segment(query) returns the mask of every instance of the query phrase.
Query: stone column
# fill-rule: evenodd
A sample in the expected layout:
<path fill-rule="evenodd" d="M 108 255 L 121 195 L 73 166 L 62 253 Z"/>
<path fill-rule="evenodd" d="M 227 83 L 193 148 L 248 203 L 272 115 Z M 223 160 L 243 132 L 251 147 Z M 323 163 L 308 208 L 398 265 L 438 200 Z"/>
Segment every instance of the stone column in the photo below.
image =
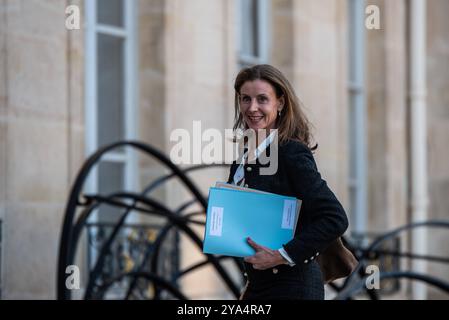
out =
<path fill-rule="evenodd" d="M 428 141 L 429 185 L 429 219 L 447 219 L 449 215 L 449 167 L 448 163 L 449 153 L 447 145 L 449 136 L 449 96 L 448 92 L 449 84 L 449 21 L 446 14 L 449 10 L 449 2 L 444 0 L 433 0 L 427 2 L 427 35 L 428 39 L 427 46 L 427 86 L 428 90 L 427 101 L 428 105 L 427 114 Z M 448 239 L 448 229 L 433 229 L 429 232 L 428 249 L 430 255 L 449 256 Z M 441 279 L 448 279 L 449 271 L 447 264 L 428 263 L 428 273 Z M 446 299 L 447 295 L 437 289 L 429 288 L 428 299 Z"/>
<path fill-rule="evenodd" d="M 376 1 L 369 3 L 379 5 L 381 16 L 381 30 L 367 30 L 367 66 L 366 78 L 368 118 L 368 147 L 369 213 L 368 226 L 371 231 L 384 232 L 407 222 L 406 211 L 407 178 L 407 151 L 406 128 L 407 122 L 405 105 L 407 79 L 406 66 L 406 27 L 405 5 L 404 1 Z"/>
<path fill-rule="evenodd" d="M 6 0 L 1 2 L 1 45 L 0 112 L 1 184 L 0 193 L 4 211 L 3 258 L 3 287 L 5 299 L 30 299 L 55 298 L 56 267 L 61 221 L 68 192 L 69 171 L 68 96 L 70 85 L 68 74 L 68 52 L 67 31 L 64 24 L 66 1 L 31 2 Z"/>
<path fill-rule="evenodd" d="M 233 106 L 233 83 L 236 73 L 236 59 L 234 31 L 234 2 L 225 0 L 216 1 L 200 0 L 185 1 L 181 0 L 166 1 L 165 46 L 164 45 L 166 65 L 165 74 L 164 129 L 165 149 L 168 154 L 174 143 L 168 142 L 172 131 L 179 128 L 186 129 L 190 134 L 192 147 L 193 141 L 193 121 L 201 121 L 201 133 L 210 128 L 219 129 L 223 134 L 225 128 L 232 128 Z M 207 272 L 205 267 L 193 274 L 184 279 L 182 288 L 189 297 L 223 298 L 228 291 L 219 280 L 215 272 Z M 190 174 L 206 197 L 209 189 L 217 180 L 227 180 L 228 170 L 220 169 L 208 169 L 200 172 Z M 181 263 L 183 268 L 203 259 L 198 248 L 182 237 L 181 248 Z M 192 197 L 178 182 L 169 184 L 166 190 L 167 197 L 166 202 L 175 207 Z M 195 228 L 202 240 L 204 227 Z M 194 211 L 200 207 L 192 207 L 187 211 Z M 198 155 L 191 154 L 191 160 Z M 191 147 L 190 152 L 195 152 Z"/>
<path fill-rule="evenodd" d="M 347 42 L 346 35 L 347 22 L 346 1 L 322 0 L 317 1 L 295 0 L 293 4 L 294 20 L 293 37 L 294 49 L 294 60 L 293 83 L 296 91 L 306 108 L 305 112 L 314 126 L 314 136 L 319 145 L 316 156 L 320 171 L 345 207 L 347 203 L 348 178 L 348 150 L 347 125 L 348 111 L 347 92 L 348 88 L 347 79 Z"/>

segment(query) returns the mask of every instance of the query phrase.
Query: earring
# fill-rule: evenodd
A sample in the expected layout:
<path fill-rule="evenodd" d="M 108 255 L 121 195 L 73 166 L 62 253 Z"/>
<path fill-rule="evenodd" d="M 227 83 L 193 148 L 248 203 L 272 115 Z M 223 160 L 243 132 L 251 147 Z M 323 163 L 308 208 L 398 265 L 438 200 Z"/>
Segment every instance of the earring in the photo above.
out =
<path fill-rule="evenodd" d="M 281 110 L 278 110 L 278 115 L 280 118 L 281 114 Z"/>

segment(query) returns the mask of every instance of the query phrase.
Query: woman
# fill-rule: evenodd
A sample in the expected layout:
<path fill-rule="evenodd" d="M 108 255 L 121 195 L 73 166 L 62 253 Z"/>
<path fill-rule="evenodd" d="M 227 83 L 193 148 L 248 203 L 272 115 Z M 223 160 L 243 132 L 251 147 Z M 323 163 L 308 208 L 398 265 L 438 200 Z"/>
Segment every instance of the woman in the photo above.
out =
<path fill-rule="evenodd" d="M 294 238 L 276 251 L 260 245 L 248 238 L 248 244 L 254 248 L 255 255 L 244 258 L 245 274 L 248 282 L 240 299 L 324 299 L 324 285 L 320 267 L 315 258 L 336 239 L 344 233 L 348 226 L 348 222 L 344 209 L 318 172 L 311 150 L 317 149 L 311 146 L 310 125 L 301 109 L 301 105 L 289 82 L 280 71 L 269 65 L 258 65 L 241 70 L 235 81 L 235 118 L 234 129 L 255 129 L 258 133 L 277 128 L 278 164 L 276 172 L 271 175 L 259 174 L 260 169 L 267 165 L 256 158 L 254 162 L 247 161 L 240 164 L 234 162 L 231 167 L 228 183 L 234 183 L 260 190 L 295 197 L 303 201 Z M 275 144 L 271 142 L 265 150 L 267 157 Z M 258 136 L 257 146 L 262 143 L 262 135 Z"/>

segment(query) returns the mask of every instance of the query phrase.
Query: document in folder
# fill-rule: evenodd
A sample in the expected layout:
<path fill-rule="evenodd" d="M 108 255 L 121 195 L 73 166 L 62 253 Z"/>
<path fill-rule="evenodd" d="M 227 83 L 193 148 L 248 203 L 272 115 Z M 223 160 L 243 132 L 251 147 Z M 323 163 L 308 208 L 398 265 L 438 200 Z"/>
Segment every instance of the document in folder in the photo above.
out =
<path fill-rule="evenodd" d="M 295 198 L 261 191 L 255 189 L 245 188 L 223 183 L 217 183 L 216 187 L 210 188 L 204 237 L 203 253 L 242 257 L 253 255 L 255 251 L 247 242 L 247 237 L 251 237 L 256 243 L 275 250 L 280 248 L 293 238 L 301 205 L 301 201 Z"/>

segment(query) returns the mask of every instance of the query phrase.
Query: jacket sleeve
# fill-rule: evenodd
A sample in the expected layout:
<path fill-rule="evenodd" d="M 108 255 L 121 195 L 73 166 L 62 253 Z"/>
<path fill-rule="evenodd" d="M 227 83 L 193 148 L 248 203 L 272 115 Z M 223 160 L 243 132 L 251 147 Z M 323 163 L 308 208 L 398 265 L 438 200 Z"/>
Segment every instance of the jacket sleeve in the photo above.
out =
<path fill-rule="evenodd" d="M 345 212 L 342 206 L 321 176 L 317 169 L 315 161 L 311 152 L 307 146 L 298 142 L 293 142 L 283 156 L 285 160 L 285 164 L 291 184 L 297 198 L 303 200 L 303 205 L 307 205 L 303 213 L 308 217 L 301 217 L 300 221 L 306 221 L 304 225 L 297 225 L 298 229 L 293 239 L 283 246 L 295 263 L 306 263 L 325 250 L 331 243 L 345 232 L 348 226 L 348 220 Z"/>

